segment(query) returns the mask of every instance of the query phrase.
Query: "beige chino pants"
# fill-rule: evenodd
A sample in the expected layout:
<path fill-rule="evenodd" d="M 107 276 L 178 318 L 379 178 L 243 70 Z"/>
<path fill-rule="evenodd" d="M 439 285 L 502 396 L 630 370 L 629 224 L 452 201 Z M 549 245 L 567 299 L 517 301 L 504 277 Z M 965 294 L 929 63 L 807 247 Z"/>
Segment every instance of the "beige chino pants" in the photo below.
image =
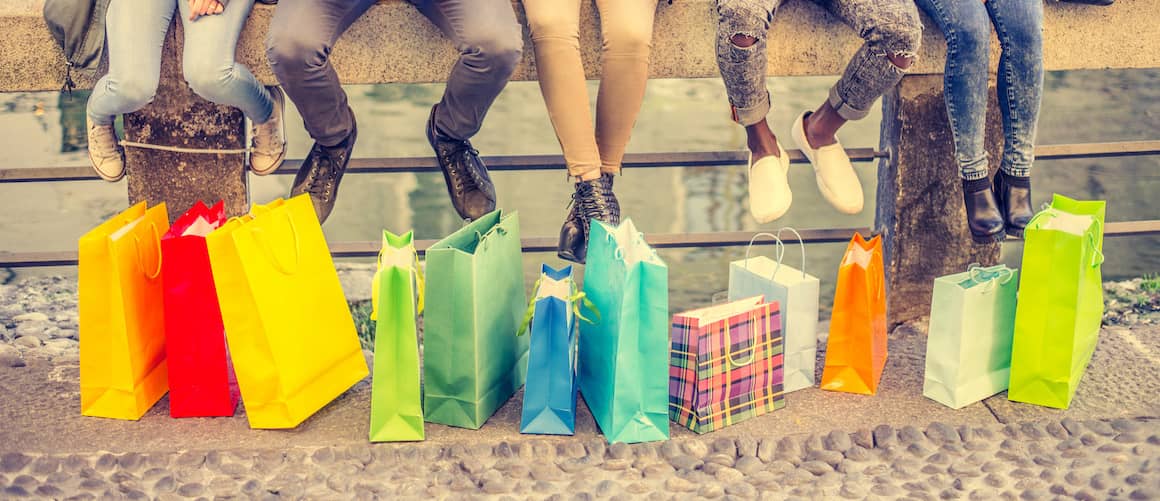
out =
<path fill-rule="evenodd" d="M 603 172 L 618 174 L 631 131 L 642 104 L 648 75 L 648 66 L 654 18 L 658 0 L 596 0 L 602 35 L 602 77 L 597 98 L 595 127 L 591 118 L 588 95 L 579 46 L 579 24 L 581 0 L 523 0 L 535 52 L 539 81 L 552 124 L 562 148 L 569 174 L 575 178 L 587 180 L 596 178 Z"/>

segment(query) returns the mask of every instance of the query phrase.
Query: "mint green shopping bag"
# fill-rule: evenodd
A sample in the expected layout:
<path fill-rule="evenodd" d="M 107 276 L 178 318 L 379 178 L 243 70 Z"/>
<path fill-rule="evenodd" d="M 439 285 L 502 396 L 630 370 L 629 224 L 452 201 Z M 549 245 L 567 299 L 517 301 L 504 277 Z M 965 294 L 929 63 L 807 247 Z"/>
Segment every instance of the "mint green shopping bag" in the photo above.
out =
<path fill-rule="evenodd" d="M 427 303 L 424 318 L 424 411 L 427 422 L 477 429 L 523 385 L 527 369 L 528 336 L 516 336 L 526 307 L 518 213 L 503 214 L 497 210 L 480 218 L 433 245 L 426 253 Z"/>
<path fill-rule="evenodd" d="M 984 268 L 973 264 L 969 271 L 935 278 L 927 343 L 923 395 L 949 407 L 957 409 L 999 393 L 1008 387 L 1016 304 L 1017 272 L 1003 265 Z"/>
<path fill-rule="evenodd" d="M 1008 396 L 1010 400 L 1058 408 L 1068 407 L 1095 349 L 1103 314 L 1103 296 L 1101 266 L 1103 261 L 1102 246 L 1105 211 L 1105 201 L 1078 201 L 1056 194 L 1050 207 L 1037 214 L 1028 225 L 1026 231 L 1014 335 Z"/>
<path fill-rule="evenodd" d="M 580 392 L 607 441 L 631 443 L 668 440 L 669 436 L 668 392 L 669 388 L 669 363 L 668 268 L 627 218 L 619 226 L 613 227 L 599 221 L 593 221 L 589 238 L 583 289 L 601 316 L 592 323 L 582 323 L 579 342 Z"/>
<path fill-rule="evenodd" d="M 384 230 L 382 249 L 379 255 L 377 270 L 372 283 L 372 319 L 376 321 L 371 406 L 370 442 L 419 441 L 424 439 L 424 430 L 416 317 L 423 309 L 423 282 L 413 241 L 413 232 L 400 236 Z"/>

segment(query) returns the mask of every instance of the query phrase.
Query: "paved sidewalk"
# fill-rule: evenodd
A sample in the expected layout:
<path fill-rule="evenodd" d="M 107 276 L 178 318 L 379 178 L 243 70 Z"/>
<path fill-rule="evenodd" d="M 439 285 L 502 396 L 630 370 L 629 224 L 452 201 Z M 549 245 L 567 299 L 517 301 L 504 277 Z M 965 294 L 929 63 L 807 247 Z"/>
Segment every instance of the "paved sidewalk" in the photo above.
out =
<path fill-rule="evenodd" d="M 1106 327 L 1092 363 L 1070 410 L 1062 411 L 1009 402 L 1003 394 L 956 411 L 921 397 L 925 335 L 905 325 L 891 334 L 889 360 L 878 396 L 860 396 L 809 389 L 789 394 L 786 409 L 701 437 L 674 425 L 670 443 L 607 446 L 584 408 L 574 437 L 535 437 L 518 434 L 519 394 L 477 432 L 428 424 L 428 442 L 413 444 L 367 444 L 370 386 L 366 380 L 293 431 L 249 430 L 241 408 L 234 418 L 170 420 L 165 398 L 138 423 L 80 417 L 77 363 L 30 358 L 26 367 L 0 367 L 0 497 L 27 495 L 42 497 L 227 497 L 447 497 L 510 495 L 520 498 L 684 497 L 791 498 L 994 498 L 1160 499 L 1160 326 Z"/>

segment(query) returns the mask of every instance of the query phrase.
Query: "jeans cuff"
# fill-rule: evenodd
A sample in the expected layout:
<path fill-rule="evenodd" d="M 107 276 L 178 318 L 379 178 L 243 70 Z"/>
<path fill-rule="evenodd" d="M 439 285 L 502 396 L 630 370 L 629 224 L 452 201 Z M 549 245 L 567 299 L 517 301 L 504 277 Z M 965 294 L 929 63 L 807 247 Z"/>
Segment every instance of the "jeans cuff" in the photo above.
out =
<path fill-rule="evenodd" d="M 1030 177 L 1031 173 L 1031 166 L 1018 167 L 1006 165 L 1002 165 L 1000 170 L 1009 176 L 1016 177 Z"/>
<path fill-rule="evenodd" d="M 960 163 L 960 175 L 963 180 L 976 180 L 989 177 L 988 158 L 984 155 L 982 158 L 968 163 Z"/>
<path fill-rule="evenodd" d="M 844 98 L 840 96 L 838 88 L 839 82 L 830 88 L 828 102 L 837 112 L 844 119 L 850 121 L 859 120 L 866 117 L 869 113 L 869 109 L 864 110 L 860 110 L 850 105 Z"/>
<path fill-rule="evenodd" d="M 749 107 L 742 108 L 735 105 L 731 105 L 732 113 L 732 119 L 741 125 L 747 127 L 758 123 L 765 119 L 771 109 L 769 92 L 767 90 L 764 98 L 756 104 Z"/>

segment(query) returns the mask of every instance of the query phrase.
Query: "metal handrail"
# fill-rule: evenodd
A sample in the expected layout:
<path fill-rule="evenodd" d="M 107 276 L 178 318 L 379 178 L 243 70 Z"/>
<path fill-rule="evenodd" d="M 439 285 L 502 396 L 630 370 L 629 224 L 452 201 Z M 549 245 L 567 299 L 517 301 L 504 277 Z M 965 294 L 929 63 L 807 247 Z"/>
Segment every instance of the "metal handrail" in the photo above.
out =
<path fill-rule="evenodd" d="M 1040 160 L 1160 155 L 1160 140 L 1138 141 L 1041 145 L 1035 148 L 1036 158 Z M 712 151 L 708 152 L 641 153 L 627 154 L 622 165 L 626 168 L 689 167 L 707 167 L 745 164 L 747 157 L 745 151 Z M 75 181 L 100 180 L 89 166 L 53 167 L 44 167 L 0 169 L 0 183 Z M 433 157 L 391 157 L 387 158 L 353 158 L 347 168 L 347 173 L 363 173 L 435 172 L 440 168 Z M 566 167 L 562 155 L 517 155 L 483 157 L 490 171 L 507 171 L 562 170 Z M 890 153 L 870 148 L 848 148 L 847 153 L 853 162 L 866 162 L 888 157 Z M 274 173 L 288 175 L 297 173 L 302 159 L 289 159 Z M 808 162 L 800 150 L 787 150 L 791 163 Z"/>
<path fill-rule="evenodd" d="M 734 231 L 729 232 L 675 233 L 646 235 L 646 241 L 655 248 L 702 248 L 742 246 L 750 242 L 753 232 Z M 76 265 L 78 261 L 77 251 L 32 252 L 20 253 L 0 251 L 0 268 L 14 268 Z M 830 229 L 800 229 L 803 243 L 809 244 L 846 242 L 856 231 L 868 237 L 872 230 L 868 228 L 834 228 Z M 1112 222 L 1107 224 L 1104 233 L 1105 237 L 1121 237 L 1160 234 L 1160 220 L 1140 220 L 1142 221 Z M 372 241 L 343 241 L 330 245 L 331 255 L 337 258 L 365 258 L 377 256 L 382 242 Z M 551 252 L 556 250 L 557 240 L 551 237 L 531 237 L 522 239 L 522 247 L 525 252 Z M 418 252 L 423 253 L 437 240 L 419 240 L 415 242 Z M 773 241 L 756 241 L 753 245 L 772 245 Z"/>

